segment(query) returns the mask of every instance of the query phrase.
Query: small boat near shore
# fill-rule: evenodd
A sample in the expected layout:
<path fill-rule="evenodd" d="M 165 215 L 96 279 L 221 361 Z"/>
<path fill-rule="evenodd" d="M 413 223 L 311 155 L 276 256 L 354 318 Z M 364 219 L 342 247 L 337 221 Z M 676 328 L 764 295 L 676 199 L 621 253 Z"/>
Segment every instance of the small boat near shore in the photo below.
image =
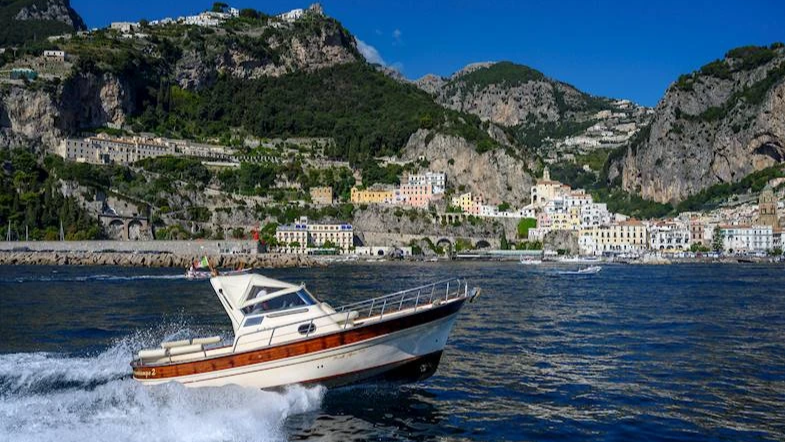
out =
<path fill-rule="evenodd" d="M 537 258 L 527 257 L 522 256 L 520 259 L 520 264 L 525 265 L 539 265 L 543 263 L 543 261 L 542 260 Z"/>
<path fill-rule="evenodd" d="M 134 379 L 148 385 L 176 381 L 190 387 L 219 386 L 230 384 L 266 389 L 295 384 L 343 385 L 377 379 L 401 381 L 417 381 L 431 376 L 436 370 L 449 335 L 463 305 L 479 295 L 480 288 L 469 289 L 465 280 L 457 279 L 446 280 L 335 308 L 313 296 L 303 284 L 297 285 L 255 274 L 212 277 L 210 282 L 233 327 L 234 339 L 225 344 L 219 336 L 164 342 L 158 348 L 141 350 L 131 363 Z"/>
<path fill-rule="evenodd" d="M 557 274 L 564 275 L 591 275 L 599 273 L 603 268 L 600 266 L 590 266 L 585 268 L 584 268 L 573 271 L 561 271 Z"/>
<path fill-rule="evenodd" d="M 191 280 L 205 280 L 209 279 L 212 275 L 212 270 L 202 270 L 191 268 L 187 269 L 185 274 L 185 278 Z M 239 275 L 248 273 L 253 269 L 247 268 L 249 269 L 238 269 L 234 270 L 218 271 L 219 275 L 229 276 L 234 275 Z"/>

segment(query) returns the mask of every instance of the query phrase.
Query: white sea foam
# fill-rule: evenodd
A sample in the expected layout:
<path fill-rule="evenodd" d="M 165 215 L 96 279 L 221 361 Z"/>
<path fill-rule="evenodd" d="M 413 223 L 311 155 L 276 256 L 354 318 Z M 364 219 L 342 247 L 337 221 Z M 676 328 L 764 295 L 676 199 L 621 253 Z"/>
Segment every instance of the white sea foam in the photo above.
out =
<path fill-rule="evenodd" d="M 101 282 L 116 282 L 129 281 L 152 280 L 174 280 L 185 279 L 185 274 L 165 275 L 129 275 L 125 276 L 121 275 L 102 274 L 73 276 L 64 276 L 56 274 L 54 275 L 40 275 L 14 278 L 3 282 L 25 283 L 34 282 L 88 282 L 92 281 Z"/>
<path fill-rule="evenodd" d="M 129 362 L 132 349 L 141 341 L 137 337 L 119 342 L 106 351 L 92 357 L 70 357 L 49 353 L 23 353 L 0 355 L 0 434 L 3 440 L 16 441 L 96 442 L 106 440 L 113 442 L 146 440 L 153 441 L 187 440 L 194 441 L 261 441 L 284 440 L 283 423 L 288 416 L 313 410 L 320 406 L 324 391 L 322 387 L 308 388 L 296 386 L 280 392 L 268 392 L 234 386 L 215 388 L 190 389 L 176 383 L 151 387 L 139 384 L 130 378 Z"/>

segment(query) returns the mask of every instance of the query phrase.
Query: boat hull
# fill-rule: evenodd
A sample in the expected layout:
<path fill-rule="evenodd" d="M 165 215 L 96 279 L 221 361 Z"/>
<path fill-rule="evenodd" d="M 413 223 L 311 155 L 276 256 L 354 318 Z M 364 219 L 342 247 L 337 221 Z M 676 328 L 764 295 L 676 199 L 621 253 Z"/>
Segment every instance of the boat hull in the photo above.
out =
<path fill-rule="evenodd" d="M 221 386 L 231 384 L 264 389 L 274 388 L 292 384 L 321 384 L 331 386 L 345 385 L 379 379 L 394 381 L 417 381 L 431 376 L 437 369 L 442 352 L 464 300 L 416 314 L 419 318 L 409 317 L 398 330 L 379 329 L 386 332 L 373 336 L 373 326 L 347 330 L 344 334 L 361 332 L 370 338 L 289 357 L 217 370 L 210 370 L 186 375 L 157 378 L 150 377 L 153 367 L 134 367 L 134 378 L 145 384 L 157 384 L 172 381 L 176 381 L 190 387 Z M 350 336 L 326 337 L 339 338 L 344 342 L 351 342 Z M 291 350 L 279 349 L 288 353 L 297 353 L 293 346 Z M 306 341 L 299 345 L 318 345 Z"/>

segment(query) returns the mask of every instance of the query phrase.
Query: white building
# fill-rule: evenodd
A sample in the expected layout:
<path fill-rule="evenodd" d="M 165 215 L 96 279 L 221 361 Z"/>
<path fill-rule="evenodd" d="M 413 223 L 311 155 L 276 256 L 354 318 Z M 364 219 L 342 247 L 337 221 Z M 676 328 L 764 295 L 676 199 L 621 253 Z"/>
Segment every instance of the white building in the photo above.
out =
<path fill-rule="evenodd" d="M 295 21 L 301 18 L 305 12 L 304 9 L 299 8 L 277 15 L 276 17 L 286 22 L 290 23 Z"/>
<path fill-rule="evenodd" d="M 353 225 L 346 223 L 314 224 L 308 222 L 307 217 L 302 217 L 293 224 L 279 226 L 276 230 L 276 239 L 279 244 L 279 249 L 286 253 L 304 254 L 327 245 L 334 247 L 341 253 L 348 253 L 353 248 Z"/>
<path fill-rule="evenodd" d="M 663 222 L 659 223 L 655 223 L 649 226 L 649 248 L 656 251 L 666 251 L 689 250 L 691 241 L 691 234 L 689 225 L 671 222 Z"/>
<path fill-rule="evenodd" d="M 723 244 L 725 252 L 742 253 L 762 253 L 772 249 L 774 241 L 772 226 L 764 225 L 726 225 L 720 227 L 720 232 L 723 238 Z"/>
<path fill-rule="evenodd" d="M 110 24 L 110 28 L 118 31 L 124 33 L 131 33 L 135 29 L 139 27 L 139 23 L 135 22 L 113 22 Z"/>
<path fill-rule="evenodd" d="M 43 53 L 44 58 L 49 59 L 53 59 L 59 61 L 64 61 L 66 57 L 66 55 L 65 51 L 59 50 L 44 50 Z"/>
<path fill-rule="evenodd" d="M 433 189 L 433 194 L 439 194 L 444 193 L 446 186 L 446 173 L 428 171 L 421 174 L 412 174 L 404 178 L 404 184 L 413 185 L 430 185 Z"/>
<path fill-rule="evenodd" d="M 607 203 L 592 203 L 581 206 L 580 210 L 581 222 L 581 228 L 585 229 L 587 228 L 608 225 L 612 222 L 612 217 L 607 208 Z"/>

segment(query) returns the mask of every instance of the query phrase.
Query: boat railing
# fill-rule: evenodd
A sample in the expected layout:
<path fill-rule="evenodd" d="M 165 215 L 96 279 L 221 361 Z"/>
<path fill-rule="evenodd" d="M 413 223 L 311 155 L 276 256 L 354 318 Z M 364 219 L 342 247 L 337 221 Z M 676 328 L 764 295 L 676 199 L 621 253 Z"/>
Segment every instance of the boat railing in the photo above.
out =
<path fill-rule="evenodd" d="M 330 313 L 303 320 L 294 321 L 268 328 L 262 328 L 246 334 L 238 335 L 233 346 L 233 352 L 243 337 L 260 332 L 270 331 L 267 346 L 272 345 L 273 339 L 296 334 L 302 337 L 310 337 L 316 328 L 315 322 L 325 318 L 332 318 L 341 328 L 346 329 L 350 324 L 371 319 L 382 320 L 387 316 L 403 311 L 411 310 L 415 312 L 420 308 L 431 307 L 455 299 L 469 296 L 468 282 L 464 279 L 458 278 L 452 278 L 358 302 L 344 305 L 334 308 L 335 313 Z M 283 328 L 290 328 L 297 325 L 298 330 L 283 332 Z"/>
<path fill-rule="evenodd" d="M 404 310 L 411 309 L 416 310 L 420 306 L 428 305 L 468 295 L 468 282 L 464 279 L 454 278 L 436 282 L 370 299 L 341 306 L 335 309 L 338 313 L 357 311 L 359 316 L 354 320 L 356 321 L 378 316 L 382 318 L 386 315 Z"/>

